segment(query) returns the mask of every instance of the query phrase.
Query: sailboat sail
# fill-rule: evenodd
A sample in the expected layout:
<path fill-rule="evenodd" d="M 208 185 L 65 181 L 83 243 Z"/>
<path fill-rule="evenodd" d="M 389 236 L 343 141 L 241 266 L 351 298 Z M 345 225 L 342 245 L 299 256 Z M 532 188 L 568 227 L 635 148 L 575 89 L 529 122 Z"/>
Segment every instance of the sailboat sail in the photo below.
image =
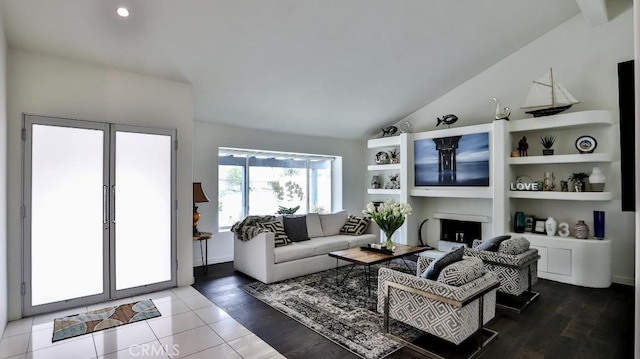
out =
<path fill-rule="evenodd" d="M 549 108 L 572 105 L 580 102 L 573 96 L 559 83 L 554 81 L 553 77 L 552 68 L 547 73 L 535 80 L 533 82 L 528 95 L 522 107 L 523 109 L 536 108 Z"/>
<path fill-rule="evenodd" d="M 556 106 L 561 105 L 571 105 L 579 103 L 579 100 L 578 100 L 567 91 L 561 84 L 556 82 L 555 85 L 555 90 Z"/>

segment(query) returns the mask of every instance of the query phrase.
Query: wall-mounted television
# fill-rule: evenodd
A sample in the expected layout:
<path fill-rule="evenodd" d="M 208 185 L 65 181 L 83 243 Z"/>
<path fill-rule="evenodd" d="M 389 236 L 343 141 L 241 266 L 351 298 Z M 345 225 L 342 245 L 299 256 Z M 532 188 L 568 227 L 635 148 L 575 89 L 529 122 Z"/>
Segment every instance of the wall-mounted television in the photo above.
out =
<path fill-rule="evenodd" d="M 490 169 L 489 164 L 490 153 L 489 146 L 489 132 L 476 133 L 434 138 L 420 139 L 414 140 L 414 178 L 415 186 L 489 186 Z"/>

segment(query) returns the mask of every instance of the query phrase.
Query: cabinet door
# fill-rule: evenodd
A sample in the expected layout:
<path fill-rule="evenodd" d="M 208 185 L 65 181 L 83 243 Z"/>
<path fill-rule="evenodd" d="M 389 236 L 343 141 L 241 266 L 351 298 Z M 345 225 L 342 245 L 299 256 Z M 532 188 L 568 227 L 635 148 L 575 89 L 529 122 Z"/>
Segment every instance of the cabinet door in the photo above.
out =
<path fill-rule="evenodd" d="M 539 272 L 548 272 L 548 247 L 536 246 L 531 245 L 530 247 L 538 250 L 538 254 L 540 255 L 540 258 L 538 262 L 538 267 L 537 267 Z"/>
<path fill-rule="evenodd" d="M 558 274 L 571 276 L 571 250 L 567 249 L 553 248 L 548 248 L 548 272 Z"/>

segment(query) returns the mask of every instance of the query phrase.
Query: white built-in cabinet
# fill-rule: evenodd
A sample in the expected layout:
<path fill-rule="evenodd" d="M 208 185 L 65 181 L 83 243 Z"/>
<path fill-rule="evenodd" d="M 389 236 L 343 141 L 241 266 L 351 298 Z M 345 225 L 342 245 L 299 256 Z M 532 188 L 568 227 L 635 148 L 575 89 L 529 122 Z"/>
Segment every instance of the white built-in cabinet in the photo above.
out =
<path fill-rule="evenodd" d="M 371 179 L 374 175 L 379 176 L 382 185 L 392 175 L 401 173 L 401 166 L 407 161 L 403 161 L 404 153 L 400 152 L 400 162 L 393 164 L 375 164 L 375 154 L 379 152 L 388 152 L 392 150 L 396 150 L 400 151 L 401 140 L 401 136 L 395 136 L 391 137 L 386 137 L 368 140 L 368 149 L 372 150 L 373 155 L 371 157 L 374 164 L 370 164 L 366 167 L 369 174 L 368 178 Z M 400 189 L 390 189 L 380 188 L 376 189 L 368 187 L 367 194 L 392 195 L 400 195 Z"/>
<path fill-rule="evenodd" d="M 617 135 L 613 129 L 615 122 L 611 112 L 595 110 L 560 114 L 545 117 L 506 121 L 495 121 L 487 124 L 461 127 L 372 139 L 367 144 L 370 161 L 367 165 L 368 182 L 375 173 L 382 178 L 394 173 L 400 173 L 400 190 L 367 188 L 368 201 L 380 201 L 391 197 L 397 201 L 411 203 L 414 208 L 430 198 L 454 198 L 487 199 L 492 201 L 491 228 L 494 236 L 513 231 L 511 219 L 516 211 L 526 212 L 532 203 L 538 208 L 564 203 L 581 209 L 588 205 L 596 209 L 598 203 L 614 200 L 618 192 L 613 192 L 605 185 L 605 192 L 560 192 L 560 180 L 566 180 L 574 172 L 591 172 L 592 167 L 601 167 L 607 174 L 613 165 L 618 163 L 610 150 L 617 145 Z M 477 132 L 489 132 L 491 145 L 491 178 L 489 187 L 415 187 L 413 183 L 413 143 L 415 139 L 443 137 Z M 534 233 L 519 234 L 530 240 L 532 246 L 538 249 L 541 256 L 538 269 L 538 277 L 566 283 L 590 287 L 607 287 L 612 283 L 611 262 L 612 242 L 609 238 L 602 240 L 592 239 L 582 240 L 571 237 L 548 236 Z M 536 180 L 541 179 L 543 171 L 552 171 L 556 176 L 556 191 L 510 191 L 510 185 L 519 176 L 526 176 Z M 394 240 L 403 243 L 414 243 L 420 217 L 409 216 L 405 225 Z M 598 145 L 593 154 L 579 154 L 575 147 L 575 139 L 582 135 L 591 135 L 597 139 Z M 400 163 L 391 165 L 375 165 L 375 154 L 382 150 L 386 151 L 399 147 Z M 543 156 L 539 137 L 548 134 L 556 135 L 555 154 L 550 156 Z M 522 136 L 526 136 L 529 144 L 528 157 L 509 157 Z M 544 217 L 544 213 L 536 213 L 539 217 Z M 571 227 L 576 223 L 567 221 Z M 564 221 L 561 217 L 558 222 Z"/>

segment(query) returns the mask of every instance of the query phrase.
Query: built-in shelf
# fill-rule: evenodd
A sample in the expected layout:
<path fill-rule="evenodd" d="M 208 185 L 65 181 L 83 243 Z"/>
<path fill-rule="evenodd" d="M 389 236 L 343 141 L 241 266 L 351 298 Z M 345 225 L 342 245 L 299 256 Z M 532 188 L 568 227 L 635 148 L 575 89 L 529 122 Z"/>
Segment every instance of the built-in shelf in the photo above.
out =
<path fill-rule="evenodd" d="M 456 188 L 440 189 L 436 188 L 422 189 L 414 189 L 410 190 L 410 196 L 421 197 L 430 197 L 453 198 L 489 198 L 489 199 L 493 197 L 493 190 L 489 187 L 484 187 L 482 188 L 473 188 L 469 189 L 463 188 Z"/>
<path fill-rule="evenodd" d="M 570 192 L 548 191 L 509 191 L 509 198 L 534 199 L 559 200 L 586 201 L 608 201 L 613 199 L 613 195 L 612 192 Z"/>
<path fill-rule="evenodd" d="M 377 171 L 396 170 L 400 170 L 400 165 L 399 163 L 397 164 L 393 164 L 373 165 L 368 165 L 367 170 L 370 171 Z"/>
<path fill-rule="evenodd" d="M 604 243 L 610 243 L 612 239 L 597 239 L 593 238 L 585 239 L 578 239 L 571 236 L 567 237 L 555 236 L 549 236 L 545 234 L 540 234 L 529 232 L 521 233 L 511 232 L 506 234 L 513 236 L 511 238 L 519 237 L 556 240 L 560 242 L 566 241 L 566 243 L 574 243 L 574 241 L 578 241 L 588 245 L 601 245 Z"/>
<path fill-rule="evenodd" d="M 371 188 L 367 189 L 367 191 L 368 194 L 375 194 L 394 195 L 399 195 L 400 193 L 400 189 L 376 189 Z"/>
<path fill-rule="evenodd" d="M 603 110 L 594 110 L 590 111 L 585 111 L 569 113 L 565 113 L 549 116 L 510 121 L 509 126 L 510 133 L 519 132 L 554 129 L 562 129 L 592 127 L 601 127 L 610 126 L 614 124 L 612 112 Z"/>
<path fill-rule="evenodd" d="M 613 160 L 613 156 L 608 153 L 593 153 L 591 154 L 578 154 L 562 155 L 540 156 L 510 157 L 508 161 L 509 165 L 520 165 L 543 164 L 581 163 L 611 162 Z"/>
<path fill-rule="evenodd" d="M 367 140 L 367 146 L 369 149 L 386 147 L 399 146 L 400 144 L 400 136 L 393 136 L 389 137 L 385 137 Z"/>

